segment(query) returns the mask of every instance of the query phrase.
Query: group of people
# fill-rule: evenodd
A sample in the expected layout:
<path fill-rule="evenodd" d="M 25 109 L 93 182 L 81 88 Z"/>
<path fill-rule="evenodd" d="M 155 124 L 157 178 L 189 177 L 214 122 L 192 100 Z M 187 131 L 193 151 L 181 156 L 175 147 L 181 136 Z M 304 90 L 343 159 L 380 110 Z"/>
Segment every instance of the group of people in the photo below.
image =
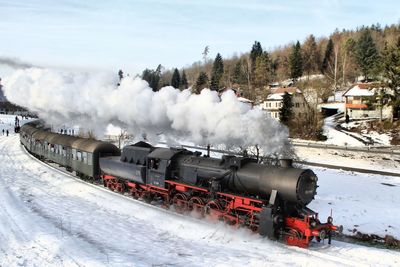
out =
<path fill-rule="evenodd" d="M 2 131 L 2 135 L 4 135 L 6 132 L 7 137 L 9 134 L 9 130 L 8 129 L 6 130 L 3 129 Z"/>

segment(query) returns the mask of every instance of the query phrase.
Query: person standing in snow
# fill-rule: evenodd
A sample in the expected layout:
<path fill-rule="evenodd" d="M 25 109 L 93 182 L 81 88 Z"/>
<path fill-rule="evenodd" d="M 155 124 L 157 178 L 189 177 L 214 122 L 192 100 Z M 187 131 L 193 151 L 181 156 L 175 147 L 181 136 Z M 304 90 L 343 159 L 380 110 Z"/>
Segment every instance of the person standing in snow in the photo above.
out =
<path fill-rule="evenodd" d="M 4 135 L 5 131 L 6 130 L 2 129 L 2 135 Z"/>
<path fill-rule="evenodd" d="M 7 128 L 6 133 L 7 138 L 9 134 L 9 130 Z"/>

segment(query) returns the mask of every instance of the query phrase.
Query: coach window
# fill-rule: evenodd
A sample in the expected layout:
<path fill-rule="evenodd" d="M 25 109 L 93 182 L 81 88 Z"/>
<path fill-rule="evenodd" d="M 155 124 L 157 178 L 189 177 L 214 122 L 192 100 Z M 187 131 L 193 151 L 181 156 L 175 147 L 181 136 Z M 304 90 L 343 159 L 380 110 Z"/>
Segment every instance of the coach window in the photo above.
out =
<path fill-rule="evenodd" d="M 88 161 L 88 165 L 92 165 L 93 158 L 93 154 L 91 153 L 87 153 L 88 155 L 87 159 Z"/>
<path fill-rule="evenodd" d="M 87 163 L 87 152 L 82 152 L 82 160 L 86 165 Z"/>
<path fill-rule="evenodd" d="M 65 158 L 66 156 L 67 152 L 66 154 L 66 148 L 64 147 L 62 147 L 62 154 Z"/>
<path fill-rule="evenodd" d="M 82 161 L 82 152 L 81 151 L 77 151 L 76 154 L 76 160 L 78 161 Z"/>
<path fill-rule="evenodd" d="M 77 157 L 76 153 L 76 149 L 72 149 L 72 159 L 74 160 L 78 159 L 75 157 Z"/>

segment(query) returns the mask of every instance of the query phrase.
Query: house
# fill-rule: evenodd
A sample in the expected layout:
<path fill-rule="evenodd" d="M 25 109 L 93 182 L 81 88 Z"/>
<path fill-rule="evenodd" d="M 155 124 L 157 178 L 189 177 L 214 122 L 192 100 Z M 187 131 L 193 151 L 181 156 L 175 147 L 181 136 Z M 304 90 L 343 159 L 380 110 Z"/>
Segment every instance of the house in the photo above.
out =
<path fill-rule="evenodd" d="M 355 109 L 359 110 L 366 109 L 368 108 L 367 101 L 369 99 L 373 96 L 374 96 L 375 89 L 373 84 L 363 83 L 358 83 L 360 84 L 355 84 L 353 85 L 347 90 L 343 93 L 343 95 L 345 99 L 345 109 L 347 114 L 348 110 Z"/>
<path fill-rule="evenodd" d="M 279 120 L 279 116 L 280 110 L 283 104 L 283 96 L 287 91 L 292 97 L 292 101 L 293 105 L 292 110 L 295 117 L 299 118 L 303 115 L 306 114 L 309 108 L 308 104 L 305 98 L 300 89 L 296 87 L 284 87 L 278 88 L 273 90 L 271 94 L 266 98 L 268 99 L 262 103 L 262 109 L 267 111 L 268 114 L 273 118 Z"/>
<path fill-rule="evenodd" d="M 383 89 L 379 83 L 359 83 L 352 85 L 349 89 L 344 92 L 343 96 L 345 100 L 345 115 L 349 115 L 349 118 L 355 119 L 366 118 L 377 118 L 381 116 L 384 118 L 390 117 L 392 111 L 390 107 L 383 107 L 382 112 L 378 107 L 377 99 L 375 99 L 375 93 L 379 93 L 379 90 L 384 90 L 388 93 L 388 89 Z"/>

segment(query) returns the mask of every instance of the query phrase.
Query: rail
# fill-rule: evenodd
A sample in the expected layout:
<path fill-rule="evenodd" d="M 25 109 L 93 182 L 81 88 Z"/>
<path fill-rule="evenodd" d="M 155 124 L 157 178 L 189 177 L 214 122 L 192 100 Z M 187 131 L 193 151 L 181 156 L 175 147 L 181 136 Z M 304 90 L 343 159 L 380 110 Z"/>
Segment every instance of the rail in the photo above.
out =
<path fill-rule="evenodd" d="M 295 142 L 291 141 L 294 146 L 304 147 L 315 148 L 327 149 L 340 150 L 344 150 L 356 152 L 364 152 L 380 154 L 389 154 L 400 155 L 400 148 L 396 147 L 378 147 L 370 146 L 362 147 L 344 146 L 340 146 L 328 144 L 324 144 L 312 143 L 309 142 L 305 143 L 299 142 Z"/>

